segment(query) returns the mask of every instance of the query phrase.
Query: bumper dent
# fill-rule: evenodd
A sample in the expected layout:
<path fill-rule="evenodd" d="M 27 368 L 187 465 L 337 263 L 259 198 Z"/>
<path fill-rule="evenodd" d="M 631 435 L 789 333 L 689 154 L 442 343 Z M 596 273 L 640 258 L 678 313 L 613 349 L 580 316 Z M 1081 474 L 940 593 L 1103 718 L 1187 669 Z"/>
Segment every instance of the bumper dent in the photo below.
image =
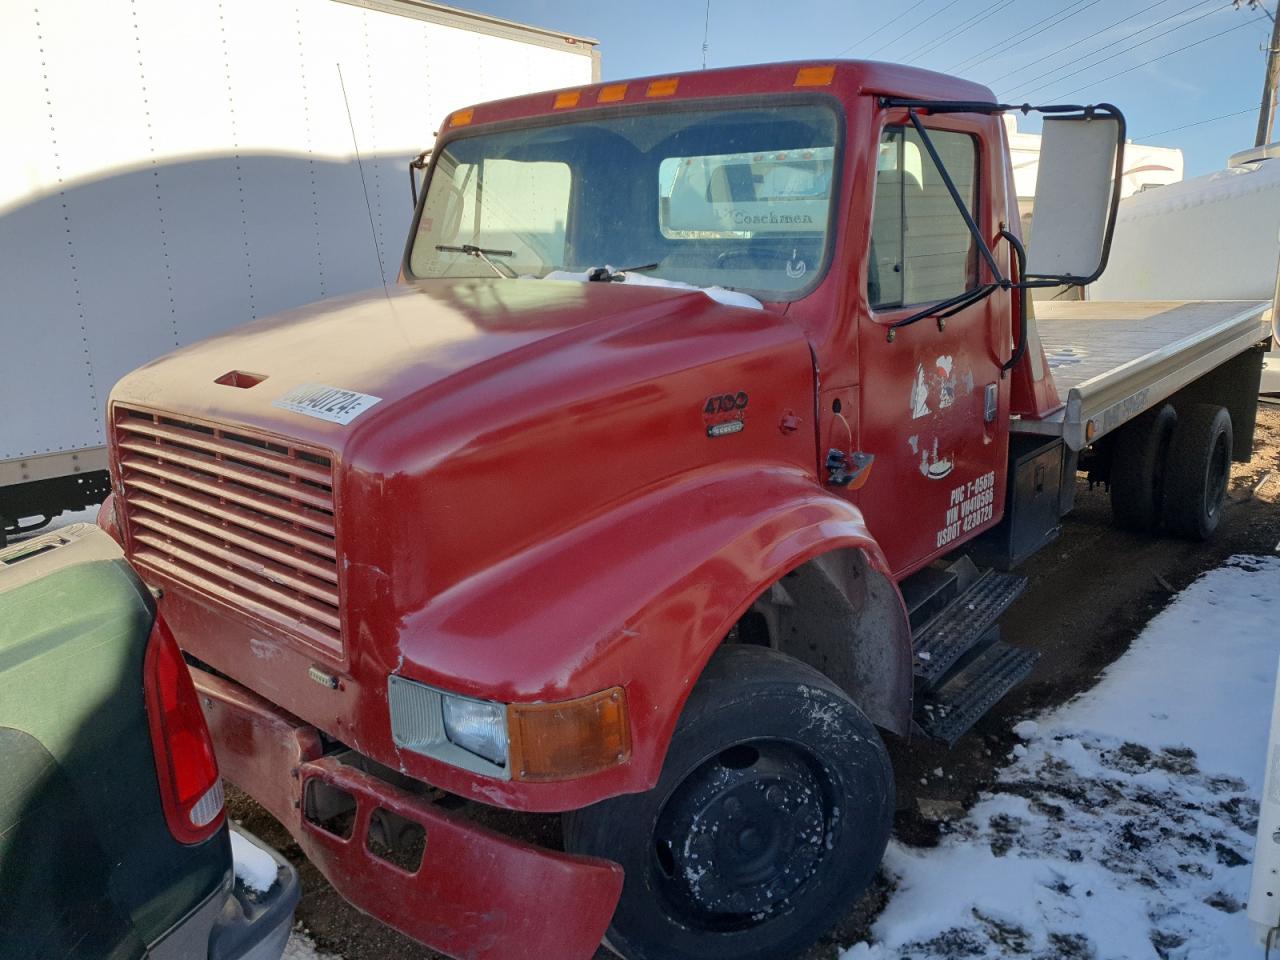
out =
<path fill-rule="evenodd" d="M 514 956 L 545 956 L 571 960 L 589 960 L 601 941 L 620 895 L 624 873 L 613 862 L 563 854 L 526 844 L 474 824 L 333 757 L 322 757 L 318 732 L 242 687 L 193 668 L 224 776 L 254 797 L 286 826 L 312 862 L 341 895 L 358 908 L 428 946 L 464 960 L 500 960 Z M 371 817 L 378 807 L 421 825 L 427 834 L 421 865 L 411 873 L 369 851 Z M 355 798 L 355 813 L 350 835 L 344 839 L 303 817 L 300 804 L 308 783 L 315 780 Z"/>

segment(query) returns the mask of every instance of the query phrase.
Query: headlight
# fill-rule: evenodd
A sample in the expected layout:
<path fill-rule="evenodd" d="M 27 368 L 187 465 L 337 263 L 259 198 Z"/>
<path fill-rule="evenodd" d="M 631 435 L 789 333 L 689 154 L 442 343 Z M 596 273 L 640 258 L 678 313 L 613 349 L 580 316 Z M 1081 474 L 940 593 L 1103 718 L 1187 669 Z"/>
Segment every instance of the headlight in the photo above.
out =
<path fill-rule="evenodd" d="M 628 761 L 632 750 L 626 691 L 618 686 L 572 700 L 507 704 L 464 697 L 393 674 L 388 677 L 388 702 L 393 740 L 397 746 L 483 776 L 530 782 L 566 780 L 593 774 Z"/>
<path fill-rule="evenodd" d="M 462 698 L 446 694 L 443 698 L 443 718 L 446 737 L 453 744 L 501 766 L 506 766 L 508 757 L 507 711 L 505 705 Z"/>

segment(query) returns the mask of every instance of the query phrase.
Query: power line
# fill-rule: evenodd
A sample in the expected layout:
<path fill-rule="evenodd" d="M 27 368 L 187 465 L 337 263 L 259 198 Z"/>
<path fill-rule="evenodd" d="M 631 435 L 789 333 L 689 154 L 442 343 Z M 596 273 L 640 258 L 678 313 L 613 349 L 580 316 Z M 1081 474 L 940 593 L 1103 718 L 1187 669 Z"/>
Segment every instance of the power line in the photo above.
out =
<path fill-rule="evenodd" d="M 903 62 L 913 62 L 919 57 L 930 52 L 946 41 L 952 40 L 967 32 L 988 16 L 993 16 L 1017 0 L 997 0 L 969 18 L 954 26 L 946 29 L 931 41 L 927 42 L 905 58 Z"/>
<path fill-rule="evenodd" d="M 1242 21 L 1231 28 L 1193 42 L 1115 73 L 1091 82 L 1059 95 L 1056 99 L 1061 99 L 1098 84 L 1133 71 L 1142 67 L 1210 41 L 1249 25 L 1247 21 Z"/>
<path fill-rule="evenodd" d="M 1242 110 L 1196 121 L 1152 133 L 1146 133 L 1133 138 L 1135 141 L 1141 139 L 1149 139 L 1167 134 L 1229 118 L 1255 113 L 1259 109 L 1255 106 L 1251 106 Z"/>
<path fill-rule="evenodd" d="M 918 0 L 918 2 L 903 12 L 887 21 L 869 34 L 860 38 L 845 48 L 835 55 L 837 58 L 842 56 L 847 53 L 860 44 L 869 40 L 886 29 L 899 21 L 929 0 Z"/>
<path fill-rule="evenodd" d="M 1230 3 L 1225 6 L 1216 6 L 1199 15 L 1161 32 L 1149 38 L 1122 48 L 1116 52 L 1072 71 L 1056 76 L 1042 84 L 1026 90 L 1027 95 L 1071 77 L 1084 73 L 1100 64 L 1124 55 L 1143 46 L 1147 45 L 1216 13 L 1230 8 Z M 1064 67 L 1057 67 L 1019 83 L 1026 85 L 1060 72 Z M 1203 5 L 1204 0 L 1198 2 L 1179 12 L 1178 16 Z M 1129 39 L 1150 29 L 1152 25 L 1133 32 L 1123 39 Z"/>
<path fill-rule="evenodd" d="M 989 53 L 1013 41 L 1029 39 L 1078 14 L 1102 0 L 1074 0 L 1074 2 L 1056 13 L 1034 22 L 1025 28 L 1003 38 L 977 53 L 946 68 L 946 72 L 953 73 L 982 59 Z M 1045 24 L 1041 29 L 1027 34 L 1041 24 Z"/>
<path fill-rule="evenodd" d="M 1262 0 L 1248 0 L 1247 8 L 1251 10 L 1260 10 L 1273 24 L 1275 21 L 1275 17 L 1266 7 Z M 1233 0 L 1233 5 L 1240 10 L 1239 0 Z"/>
<path fill-rule="evenodd" d="M 892 45 L 918 27 L 919 23 L 908 28 L 873 51 L 869 54 L 870 58 L 875 56 Z M 951 0 L 933 14 L 935 17 L 945 12 L 961 0 Z"/>
<path fill-rule="evenodd" d="M 1064 53 L 1069 52 L 1076 46 L 1102 34 L 1159 6 L 1166 4 L 1170 0 L 1158 0 L 1133 14 L 1099 29 L 1087 36 L 1067 44 L 1048 56 L 1037 61 L 1035 65 L 1040 65 Z M 1159 23 L 1152 23 L 1082 56 L 1090 57 L 1150 29 L 1154 28 Z M 1031 63 L 1009 71 L 989 81 L 989 84 L 994 84 L 1008 77 L 1031 68 Z M 1173 16 L 1179 16 L 1189 10 L 1203 5 L 1207 0 L 1197 0 L 1191 6 Z M 1030 79 L 1028 83 L 1064 68 L 1060 66 Z"/>

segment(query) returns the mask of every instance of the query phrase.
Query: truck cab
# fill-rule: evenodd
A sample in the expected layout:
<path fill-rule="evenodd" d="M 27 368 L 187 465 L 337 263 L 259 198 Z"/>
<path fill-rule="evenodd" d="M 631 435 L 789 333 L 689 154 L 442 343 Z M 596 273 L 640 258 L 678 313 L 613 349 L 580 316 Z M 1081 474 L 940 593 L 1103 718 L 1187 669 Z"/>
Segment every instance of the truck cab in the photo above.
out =
<path fill-rule="evenodd" d="M 1177 474 L 1172 518 L 1212 517 L 1225 487 L 1221 458 L 1240 454 L 1211 378 L 1238 383 L 1265 337 L 1259 304 L 1215 308 L 1213 335 L 1183 334 L 1150 381 L 1142 357 L 1058 393 L 1028 296 L 1030 287 L 1087 282 L 1105 265 L 1124 127 L 1114 107 L 1053 108 L 1059 180 L 1037 203 L 1037 247 L 1023 249 L 1001 106 L 984 86 L 878 62 L 774 64 L 599 84 L 478 105 L 450 113 L 433 148 L 396 287 L 305 306 L 169 355 L 119 382 L 110 403 L 114 499 L 104 512 L 190 658 L 225 774 L 285 823 L 331 883 L 356 905 L 448 955 L 590 957 L 603 937 L 627 958 L 784 958 L 805 949 L 874 876 L 892 824 L 893 781 L 881 733 L 954 740 L 1033 667 L 1035 656 L 1001 640 L 996 621 L 1024 584 L 1006 569 L 1052 540 L 1082 453 L 1119 471 L 1154 529 L 1168 498 L 1156 475 Z M 495 833 L 458 812 L 467 803 L 564 817 L 562 850 Z M 1174 434 L 1166 399 L 1195 383 L 1193 428 Z M 1152 306 L 1154 330 L 1193 322 L 1201 307 Z M 1251 429 L 1246 403 L 1224 400 Z"/>

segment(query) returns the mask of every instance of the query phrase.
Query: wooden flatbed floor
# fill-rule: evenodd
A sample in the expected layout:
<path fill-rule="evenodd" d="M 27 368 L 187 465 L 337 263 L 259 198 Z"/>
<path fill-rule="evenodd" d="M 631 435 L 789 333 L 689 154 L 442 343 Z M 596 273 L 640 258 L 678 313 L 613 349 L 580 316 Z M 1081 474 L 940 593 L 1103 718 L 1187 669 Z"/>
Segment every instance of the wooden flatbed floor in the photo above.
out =
<path fill-rule="evenodd" d="M 1041 420 L 1014 418 L 1013 431 L 1063 437 L 1073 450 L 1087 446 L 1086 428 L 1092 420 L 1095 440 L 1173 394 L 1179 389 L 1267 337 L 1270 331 L 1262 316 L 1270 304 L 1265 301 L 1037 301 L 1034 307 L 1041 343 L 1065 407 Z"/>

